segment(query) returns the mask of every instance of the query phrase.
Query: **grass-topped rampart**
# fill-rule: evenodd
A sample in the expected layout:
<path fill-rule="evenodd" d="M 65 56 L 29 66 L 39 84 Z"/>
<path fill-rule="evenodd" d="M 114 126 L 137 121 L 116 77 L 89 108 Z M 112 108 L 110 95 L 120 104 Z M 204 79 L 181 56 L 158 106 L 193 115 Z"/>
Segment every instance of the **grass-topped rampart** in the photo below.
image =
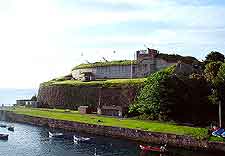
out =
<path fill-rule="evenodd" d="M 117 60 L 113 61 L 99 62 L 98 62 L 82 64 L 75 66 L 72 70 L 72 71 L 78 69 L 91 68 L 107 66 L 112 66 L 125 65 L 136 64 L 139 62 L 136 60 Z M 180 61 L 185 62 L 191 64 L 194 62 L 198 62 L 198 60 L 196 58 L 188 56 L 184 56 L 172 54 L 165 54 L 161 53 L 157 55 L 156 58 L 165 60 L 169 62 L 175 62 Z"/>
<path fill-rule="evenodd" d="M 127 85 L 133 86 L 131 85 L 141 86 L 143 85 L 146 78 L 138 78 L 136 79 L 118 79 L 100 80 L 91 81 L 87 82 L 83 82 L 78 80 L 65 80 L 61 81 L 53 80 L 46 82 L 42 83 L 41 86 L 74 86 L 84 86 L 107 87 L 115 87 Z"/>
<path fill-rule="evenodd" d="M 194 137 L 198 139 L 207 139 L 208 137 L 208 132 L 206 128 L 200 128 L 184 126 L 177 125 L 173 123 L 164 122 L 152 121 L 148 121 L 131 119 L 117 118 L 102 116 L 98 116 L 94 114 L 88 114 L 82 115 L 80 114 L 76 111 L 65 110 L 59 109 L 49 109 L 31 108 L 19 107 L 15 107 L 9 110 L 12 111 L 17 114 L 22 114 L 31 116 L 47 118 L 78 122 L 91 124 L 109 126 L 113 126 L 118 127 L 135 129 L 154 132 L 168 133 L 173 134 L 182 135 L 186 135 Z"/>
<path fill-rule="evenodd" d="M 117 60 L 119 61 L 114 61 L 98 62 L 85 64 L 81 64 L 73 68 L 72 70 L 78 69 L 91 68 L 97 67 L 110 66 L 124 65 L 137 64 L 137 61 L 135 60 Z"/>

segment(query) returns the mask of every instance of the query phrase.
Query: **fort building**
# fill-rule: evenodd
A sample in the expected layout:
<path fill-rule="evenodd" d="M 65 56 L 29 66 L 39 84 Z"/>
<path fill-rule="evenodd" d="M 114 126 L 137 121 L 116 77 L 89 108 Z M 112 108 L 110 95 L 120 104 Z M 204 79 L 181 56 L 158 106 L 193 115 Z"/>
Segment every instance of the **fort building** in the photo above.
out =
<path fill-rule="evenodd" d="M 86 64 L 81 64 L 75 67 L 72 71 L 72 75 L 73 79 L 81 80 L 85 80 L 106 79 L 127 78 L 139 78 L 144 77 L 150 74 L 177 63 L 178 61 L 183 60 L 195 60 L 195 58 L 189 57 L 185 57 L 178 55 L 163 54 L 158 51 L 159 50 L 151 49 L 147 48 L 147 50 L 142 50 L 136 51 L 136 60 L 132 60 L 112 61 L 98 62 Z"/>

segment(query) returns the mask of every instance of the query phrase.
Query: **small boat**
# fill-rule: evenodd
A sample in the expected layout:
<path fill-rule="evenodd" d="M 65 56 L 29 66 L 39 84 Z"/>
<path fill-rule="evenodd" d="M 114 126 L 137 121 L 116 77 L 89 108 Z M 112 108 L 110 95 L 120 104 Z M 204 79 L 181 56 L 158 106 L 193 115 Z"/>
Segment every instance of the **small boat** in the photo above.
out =
<path fill-rule="evenodd" d="M 221 128 L 217 130 L 212 132 L 212 135 L 218 137 L 220 137 L 222 133 L 223 134 L 225 132 L 223 128 Z"/>
<path fill-rule="evenodd" d="M 221 135 L 224 139 L 225 137 L 225 133 L 224 131 Z"/>
<path fill-rule="evenodd" d="M 74 141 L 74 142 L 78 143 L 79 142 L 87 142 L 91 139 L 90 138 L 80 137 L 74 135 L 73 137 Z"/>
<path fill-rule="evenodd" d="M 9 126 L 8 129 L 10 131 L 14 131 L 14 127 L 13 126 Z"/>
<path fill-rule="evenodd" d="M 166 144 L 163 146 L 159 147 L 147 146 L 143 145 L 139 145 L 139 147 L 142 149 L 140 150 L 149 151 L 162 152 L 167 152 L 168 150 L 166 148 L 167 145 Z"/>
<path fill-rule="evenodd" d="M 10 135 L 6 134 L 0 134 L 0 140 L 8 140 L 8 136 Z"/>
<path fill-rule="evenodd" d="M 49 138 L 63 138 L 64 137 L 63 133 L 53 133 L 49 132 Z"/>
<path fill-rule="evenodd" d="M 8 126 L 4 124 L 0 124 L 0 127 L 5 128 Z"/>

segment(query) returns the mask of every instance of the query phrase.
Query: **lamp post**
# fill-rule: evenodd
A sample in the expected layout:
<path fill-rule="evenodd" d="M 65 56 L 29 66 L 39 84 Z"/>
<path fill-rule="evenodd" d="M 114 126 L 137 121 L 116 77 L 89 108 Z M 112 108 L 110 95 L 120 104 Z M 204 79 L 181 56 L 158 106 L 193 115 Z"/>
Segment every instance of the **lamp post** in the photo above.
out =
<path fill-rule="evenodd" d="M 133 72 L 134 74 L 133 67 L 133 61 L 135 61 L 135 51 L 134 54 L 134 60 L 131 59 L 131 67 L 130 71 L 131 71 L 130 76 L 131 80 L 133 77 Z"/>
<path fill-rule="evenodd" d="M 221 112 L 221 101 L 219 99 L 219 127 L 221 128 L 222 127 L 222 123 Z"/>
<path fill-rule="evenodd" d="M 130 68 L 131 73 L 129 74 L 131 74 L 130 77 L 132 80 L 133 76 L 133 63 L 131 58 L 131 70 Z"/>

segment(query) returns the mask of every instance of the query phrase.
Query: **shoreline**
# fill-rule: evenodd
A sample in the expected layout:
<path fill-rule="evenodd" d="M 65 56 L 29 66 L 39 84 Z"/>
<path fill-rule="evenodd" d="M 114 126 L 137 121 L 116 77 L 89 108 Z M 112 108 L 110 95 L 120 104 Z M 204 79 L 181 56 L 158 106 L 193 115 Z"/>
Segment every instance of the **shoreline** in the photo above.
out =
<path fill-rule="evenodd" d="M 219 142 L 212 142 L 207 140 L 203 140 L 197 139 L 191 136 L 184 135 L 180 135 L 165 133 L 147 131 L 135 129 L 125 128 L 110 126 L 99 125 L 70 121 L 40 117 L 31 116 L 29 115 L 17 114 L 13 112 L 5 110 L 0 110 L 0 114 L 6 118 L 6 119 L 11 121 L 25 123 L 34 125 L 39 126 L 46 126 L 50 128 L 58 128 L 71 131 L 83 132 L 86 133 L 99 135 L 111 137 L 119 137 L 130 140 L 137 141 L 145 142 L 146 143 L 163 144 L 167 143 L 170 146 L 181 148 L 190 149 L 210 151 L 220 151 L 225 152 L 225 143 Z"/>

